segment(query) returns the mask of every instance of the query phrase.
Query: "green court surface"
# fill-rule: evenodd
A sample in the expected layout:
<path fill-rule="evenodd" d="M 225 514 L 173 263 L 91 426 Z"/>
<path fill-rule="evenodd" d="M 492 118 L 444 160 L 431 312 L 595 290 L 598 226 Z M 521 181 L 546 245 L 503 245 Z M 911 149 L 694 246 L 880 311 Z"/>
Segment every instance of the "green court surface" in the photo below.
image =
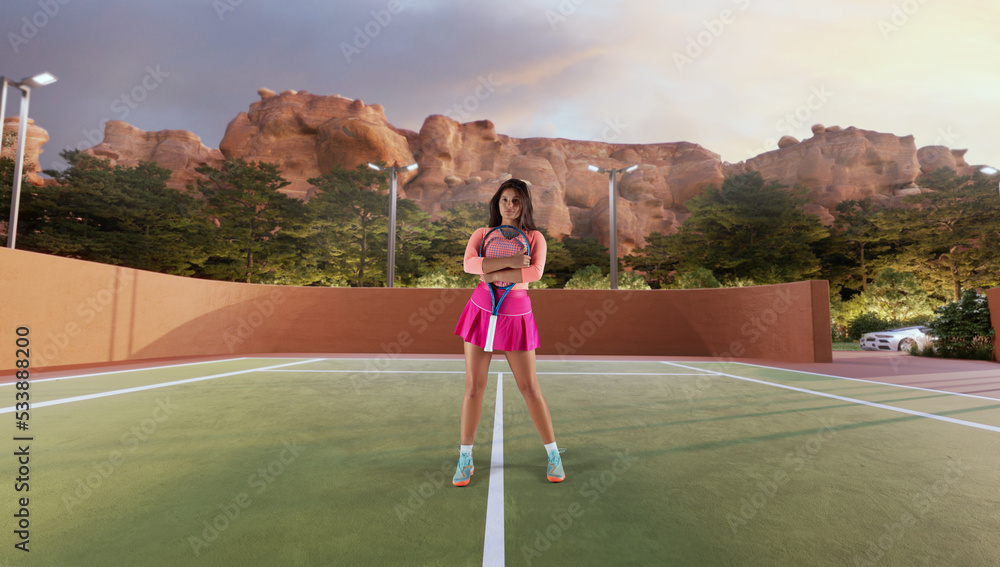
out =
<path fill-rule="evenodd" d="M 476 472 L 467 488 L 452 487 L 465 368 L 461 360 L 251 358 L 46 380 L 43 374 L 31 386 L 30 448 L 30 492 L 14 492 L 17 442 L 10 440 L 3 493 L 8 528 L 0 566 L 313 565 L 587 565 L 998 565 L 1000 555 L 1000 400 L 734 363 L 704 362 L 539 361 L 539 379 L 551 411 L 568 479 L 557 485 L 545 480 L 545 453 L 510 370 L 499 355 L 493 364 L 475 449 Z M 18 497 L 29 496 L 30 553 L 14 549 Z M 12 433 L 14 388 L 6 383 L 0 392 Z M 502 410 L 495 412 L 497 378 L 502 376 Z M 502 443 L 493 444 L 496 419 L 502 418 Z"/>

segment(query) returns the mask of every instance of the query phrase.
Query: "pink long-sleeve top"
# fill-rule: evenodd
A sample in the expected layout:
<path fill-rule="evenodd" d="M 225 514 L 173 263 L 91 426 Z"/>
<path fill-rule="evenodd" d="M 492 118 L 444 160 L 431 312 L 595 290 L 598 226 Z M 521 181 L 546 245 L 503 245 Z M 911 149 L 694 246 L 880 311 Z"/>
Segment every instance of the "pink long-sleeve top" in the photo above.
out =
<path fill-rule="evenodd" d="M 525 233 L 530 247 L 530 265 L 521 269 L 522 283 L 516 283 L 512 289 L 527 289 L 530 282 L 539 280 L 542 276 L 546 259 L 547 247 L 544 236 L 538 231 L 529 231 Z M 491 228 L 479 228 L 473 234 L 468 243 L 464 259 L 464 272 L 483 275 L 483 259 L 479 255 L 480 247 L 485 236 Z"/>

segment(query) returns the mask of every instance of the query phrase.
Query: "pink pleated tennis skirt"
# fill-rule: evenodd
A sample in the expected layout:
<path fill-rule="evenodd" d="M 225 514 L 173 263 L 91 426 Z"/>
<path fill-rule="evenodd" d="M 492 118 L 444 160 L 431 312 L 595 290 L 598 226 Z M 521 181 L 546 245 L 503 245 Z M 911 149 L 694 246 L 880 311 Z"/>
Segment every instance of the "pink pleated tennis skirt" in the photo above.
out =
<path fill-rule="evenodd" d="M 525 351 L 537 349 L 541 345 L 527 290 L 512 289 L 507 295 L 500 307 L 494 339 L 494 351 Z M 485 340 L 487 335 L 492 304 L 489 285 L 481 281 L 473 291 L 471 297 L 460 316 L 454 334 L 462 337 L 464 341 L 485 348 Z"/>

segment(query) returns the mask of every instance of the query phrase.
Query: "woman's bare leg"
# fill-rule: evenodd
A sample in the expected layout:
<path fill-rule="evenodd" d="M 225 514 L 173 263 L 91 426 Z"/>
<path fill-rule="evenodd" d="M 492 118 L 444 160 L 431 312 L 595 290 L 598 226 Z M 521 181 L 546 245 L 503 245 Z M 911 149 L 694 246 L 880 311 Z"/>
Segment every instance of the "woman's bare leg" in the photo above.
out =
<path fill-rule="evenodd" d="M 520 391 L 527 405 L 529 413 L 541 437 L 543 444 L 553 443 L 555 439 L 554 432 L 548 407 L 537 380 L 535 350 L 529 351 L 506 351 L 506 357 Z"/>
<path fill-rule="evenodd" d="M 476 345 L 465 342 L 466 383 L 461 412 L 461 445 L 472 445 L 474 441 L 479 422 L 481 417 L 483 397 L 487 381 L 490 362 L 492 357 L 491 353 Z M 502 412 L 502 407 L 497 409 Z"/>

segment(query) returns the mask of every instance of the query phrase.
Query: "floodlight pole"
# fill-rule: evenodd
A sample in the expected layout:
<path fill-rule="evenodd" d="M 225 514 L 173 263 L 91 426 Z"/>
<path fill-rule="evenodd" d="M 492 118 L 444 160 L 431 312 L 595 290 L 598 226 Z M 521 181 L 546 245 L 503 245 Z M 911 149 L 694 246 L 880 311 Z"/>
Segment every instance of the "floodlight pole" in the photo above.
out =
<path fill-rule="evenodd" d="M 8 227 L 7 248 L 15 249 L 20 196 L 24 164 L 23 165 L 26 140 L 31 87 L 54 83 L 56 78 L 47 72 L 18 82 L 10 80 L 6 76 L 0 77 L 0 86 L 2 86 L 2 95 L 0 95 L 0 138 L 2 138 L 7 92 L 10 86 L 16 87 L 21 93 L 20 115 L 18 129 L 17 144 L 15 154 L 15 166 L 11 200 L 11 207 Z"/>
<path fill-rule="evenodd" d="M 7 248 L 15 249 L 23 166 L 23 162 L 30 98 L 30 87 L 10 80 L 4 77 L 2 82 L 3 96 L 0 102 L 0 124 L 3 124 L 4 119 L 7 89 L 10 85 L 18 88 L 22 94 L 21 99 L 19 124 L 15 154 L 15 164 L 8 229 Z"/>
<path fill-rule="evenodd" d="M 622 168 L 614 168 L 608 169 L 592 165 L 588 165 L 589 170 L 596 172 L 609 174 L 609 234 L 610 271 L 609 275 L 610 283 L 610 289 L 614 290 L 618 290 L 617 234 L 617 215 L 616 211 L 617 189 L 617 173 L 620 172 L 628 173 L 636 169 L 639 165 L 633 165 Z"/>
<path fill-rule="evenodd" d="M 397 172 L 401 170 L 404 171 L 411 171 L 417 168 L 418 164 L 414 163 L 404 167 L 382 167 L 369 162 L 368 166 L 372 169 L 380 171 L 388 171 L 390 178 L 390 200 L 389 223 L 388 249 L 387 270 L 387 287 L 392 289 L 394 282 L 395 245 L 396 223 L 397 195 Z"/>

